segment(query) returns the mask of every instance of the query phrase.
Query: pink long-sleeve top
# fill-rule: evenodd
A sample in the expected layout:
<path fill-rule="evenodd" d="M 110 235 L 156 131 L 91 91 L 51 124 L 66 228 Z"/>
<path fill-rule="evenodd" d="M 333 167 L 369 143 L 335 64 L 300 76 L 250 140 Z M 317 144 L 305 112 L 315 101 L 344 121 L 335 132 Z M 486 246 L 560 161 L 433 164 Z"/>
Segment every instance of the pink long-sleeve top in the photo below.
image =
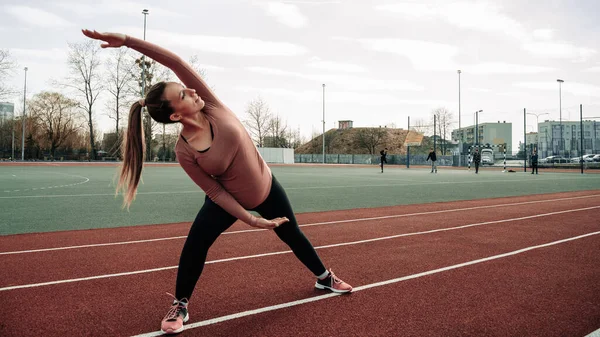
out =
<path fill-rule="evenodd" d="M 261 204 L 267 197 L 270 191 L 272 182 L 271 170 L 261 156 L 245 128 L 235 114 L 218 99 L 214 93 L 199 75 L 184 61 L 180 57 L 165 49 L 153 44 L 127 35 L 125 45 L 153 59 L 171 69 L 182 82 L 189 88 L 195 89 L 198 94 L 205 102 L 204 112 L 211 126 L 214 135 L 212 144 L 207 152 L 199 152 L 190 145 L 180 136 L 175 147 L 176 155 L 181 166 L 188 175 L 206 194 L 211 200 L 220 206 L 231 215 L 251 225 L 257 221 L 256 217 L 247 211 Z"/>

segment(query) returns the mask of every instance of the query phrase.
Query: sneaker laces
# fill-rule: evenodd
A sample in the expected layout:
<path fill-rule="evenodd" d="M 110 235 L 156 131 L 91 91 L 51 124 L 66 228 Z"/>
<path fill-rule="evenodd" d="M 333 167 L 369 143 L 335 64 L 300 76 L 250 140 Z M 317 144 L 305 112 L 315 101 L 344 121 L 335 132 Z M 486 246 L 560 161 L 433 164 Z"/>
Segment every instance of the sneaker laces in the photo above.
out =
<path fill-rule="evenodd" d="M 330 275 L 333 283 L 343 283 L 343 281 L 336 276 L 333 272 L 334 271 L 330 270 Z"/>
<path fill-rule="evenodd" d="M 167 295 L 168 295 L 174 299 L 172 306 L 168 312 L 163 320 L 170 321 L 178 320 L 176 319 L 181 315 L 181 310 L 187 308 L 187 301 L 184 302 L 183 299 L 181 301 L 177 299 L 173 294 L 167 293 Z"/>

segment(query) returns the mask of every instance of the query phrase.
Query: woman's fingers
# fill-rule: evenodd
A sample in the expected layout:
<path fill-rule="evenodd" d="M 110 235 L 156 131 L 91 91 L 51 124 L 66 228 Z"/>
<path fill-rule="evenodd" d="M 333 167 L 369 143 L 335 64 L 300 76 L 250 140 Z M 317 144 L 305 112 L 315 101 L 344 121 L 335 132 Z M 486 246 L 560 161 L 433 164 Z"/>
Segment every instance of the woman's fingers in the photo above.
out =
<path fill-rule="evenodd" d="M 286 217 L 280 217 L 270 220 L 262 218 L 259 218 L 258 223 L 257 221 L 256 227 L 264 228 L 267 229 L 271 229 L 275 228 L 284 223 L 289 221 L 290 220 Z"/>
<path fill-rule="evenodd" d="M 284 223 L 289 221 L 290 220 L 286 217 L 279 217 L 275 219 L 272 220 L 277 223 L 278 226 Z"/>
<path fill-rule="evenodd" d="M 98 31 L 91 31 L 86 29 L 82 29 L 83 34 L 88 37 L 95 39 L 102 39 L 102 34 L 97 32 Z"/>

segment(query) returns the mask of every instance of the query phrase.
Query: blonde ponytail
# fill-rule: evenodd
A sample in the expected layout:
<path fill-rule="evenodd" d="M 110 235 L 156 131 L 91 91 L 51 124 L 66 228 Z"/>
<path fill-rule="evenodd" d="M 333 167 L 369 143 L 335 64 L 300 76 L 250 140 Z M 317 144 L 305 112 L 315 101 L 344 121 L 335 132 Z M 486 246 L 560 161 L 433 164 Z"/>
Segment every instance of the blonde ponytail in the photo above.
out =
<path fill-rule="evenodd" d="M 123 207 L 128 209 L 135 198 L 138 185 L 140 180 L 145 158 L 145 142 L 142 119 L 142 106 L 139 102 L 135 102 L 130 109 L 128 126 L 121 148 L 121 153 L 123 160 L 116 190 L 116 194 L 122 191 L 124 196 Z"/>

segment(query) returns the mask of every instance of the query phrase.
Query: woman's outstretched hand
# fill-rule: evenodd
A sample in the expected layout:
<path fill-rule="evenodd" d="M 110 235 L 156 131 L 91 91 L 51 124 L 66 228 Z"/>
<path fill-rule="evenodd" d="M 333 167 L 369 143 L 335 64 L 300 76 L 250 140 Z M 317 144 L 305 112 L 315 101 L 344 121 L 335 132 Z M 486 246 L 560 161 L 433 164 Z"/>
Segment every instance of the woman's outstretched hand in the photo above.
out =
<path fill-rule="evenodd" d="M 280 217 L 270 220 L 268 220 L 264 218 L 258 218 L 256 224 L 253 226 L 255 227 L 267 229 L 273 229 L 284 223 L 289 221 L 289 219 L 285 217 Z"/>
<path fill-rule="evenodd" d="M 101 44 L 101 47 L 104 48 L 112 47 L 114 48 L 123 46 L 126 40 L 126 35 L 118 33 L 100 33 L 96 31 L 91 31 L 86 29 L 82 29 L 83 34 L 88 37 L 93 39 L 105 41 L 106 43 Z"/>

